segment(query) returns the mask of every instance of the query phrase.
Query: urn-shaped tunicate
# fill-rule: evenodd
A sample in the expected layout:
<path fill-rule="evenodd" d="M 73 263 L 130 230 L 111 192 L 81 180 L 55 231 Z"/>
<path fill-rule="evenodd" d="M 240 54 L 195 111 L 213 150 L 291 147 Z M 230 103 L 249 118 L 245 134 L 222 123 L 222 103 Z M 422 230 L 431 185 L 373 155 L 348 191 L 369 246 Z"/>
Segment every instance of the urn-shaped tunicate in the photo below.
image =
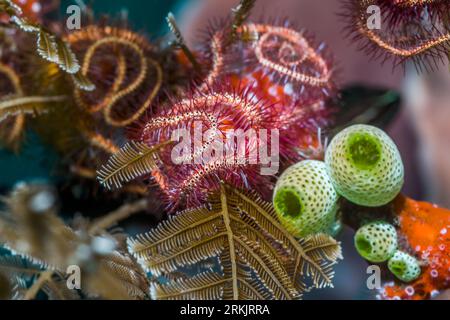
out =
<path fill-rule="evenodd" d="M 388 223 L 380 221 L 375 222 L 362 226 L 356 233 L 354 239 L 354 244 L 359 254 L 365 259 L 371 262 L 378 263 L 386 261 L 393 256 L 397 248 L 397 234 L 395 228 Z"/>
<path fill-rule="evenodd" d="M 394 199 L 400 193 L 404 180 L 404 168 L 400 154 L 395 144 L 387 134 L 376 127 L 365 125 L 354 125 L 340 132 L 331 142 L 326 153 L 326 165 L 334 186 L 338 193 L 353 203 L 364 206 L 373 207 L 385 205 Z"/>
<path fill-rule="evenodd" d="M 338 208 L 338 195 L 334 189 L 326 170 L 324 162 L 312 160 L 307 160 L 294 165 L 286 170 L 278 180 L 275 188 L 273 200 L 275 209 L 279 219 L 286 229 L 296 237 L 303 237 L 311 234 L 320 233 L 326 233 L 331 234 L 337 230 L 335 221 Z"/>
<path fill-rule="evenodd" d="M 400 251 L 396 251 L 393 257 L 389 260 L 388 265 L 389 270 L 400 280 L 406 282 L 410 282 L 415 280 L 419 277 L 421 273 L 421 269 L 419 263 L 416 258 L 404 252 Z"/>

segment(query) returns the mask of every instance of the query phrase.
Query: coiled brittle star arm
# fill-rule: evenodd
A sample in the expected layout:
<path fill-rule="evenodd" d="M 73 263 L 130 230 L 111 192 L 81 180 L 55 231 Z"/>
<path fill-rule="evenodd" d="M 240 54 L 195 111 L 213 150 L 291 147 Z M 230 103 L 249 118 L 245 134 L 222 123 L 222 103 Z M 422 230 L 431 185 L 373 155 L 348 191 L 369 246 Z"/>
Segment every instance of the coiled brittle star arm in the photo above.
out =
<path fill-rule="evenodd" d="M 407 49 L 403 48 L 399 48 L 394 45 L 390 44 L 388 41 L 384 40 L 378 35 L 372 31 L 360 26 L 359 30 L 362 34 L 366 35 L 369 40 L 373 42 L 380 47 L 390 53 L 394 55 L 399 56 L 406 58 L 412 57 L 429 50 L 435 47 L 437 47 L 450 41 L 450 32 L 439 36 L 435 38 L 427 40 L 422 43 Z"/>
<path fill-rule="evenodd" d="M 132 82 L 121 89 L 125 80 L 126 68 L 126 62 L 123 54 L 119 54 L 118 59 L 118 74 L 110 90 L 106 95 L 104 99 L 92 106 L 87 105 L 80 96 L 81 92 L 77 90 L 77 100 L 83 107 L 91 112 L 103 111 L 105 121 L 111 125 L 121 127 L 126 126 L 134 122 L 144 113 L 158 93 L 162 84 L 163 72 L 161 67 L 158 62 L 146 56 L 141 48 L 136 44 L 129 40 L 116 37 L 107 37 L 96 42 L 90 46 L 85 55 L 81 73 L 86 77 L 91 67 L 93 58 L 97 50 L 103 46 L 109 46 L 120 45 L 129 49 L 136 53 L 139 58 L 139 72 Z M 154 87 L 149 92 L 146 98 L 132 115 L 126 119 L 116 120 L 111 115 L 113 106 L 120 100 L 126 96 L 131 94 L 137 90 L 144 82 L 149 72 L 149 64 L 153 67 L 156 73 L 156 79 Z"/>
<path fill-rule="evenodd" d="M 255 42 L 252 48 L 257 60 L 262 66 L 294 81 L 316 87 L 328 86 L 332 73 L 326 62 L 311 46 L 306 39 L 301 33 L 289 28 L 262 24 L 250 23 L 237 28 L 236 32 L 243 38 L 248 38 Z M 205 84 L 201 87 L 204 89 L 208 86 L 212 85 L 217 78 L 224 67 L 224 62 L 223 31 L 218 31 L 213 36 L 211 42 L 211 49 L 213 56 L 213 61 L 211 69 L 205 80 Z M 314 65 L 318 67 L 317 76 L 297 71 L 296 68 L 302 65 L 305 61 L 309 61 Z M 264 53 L 265 49 L 278 46 L 278 44 L 270 40 L 271 37 L 278 37 L 279 47 L 277 61 L 274 61 Z M 296 53 L 295 46 L 301 47 L 302 53 L 300 58 L 294 61 L 287 61 L 283 55 L 288 50 L 292 53 Z"/>

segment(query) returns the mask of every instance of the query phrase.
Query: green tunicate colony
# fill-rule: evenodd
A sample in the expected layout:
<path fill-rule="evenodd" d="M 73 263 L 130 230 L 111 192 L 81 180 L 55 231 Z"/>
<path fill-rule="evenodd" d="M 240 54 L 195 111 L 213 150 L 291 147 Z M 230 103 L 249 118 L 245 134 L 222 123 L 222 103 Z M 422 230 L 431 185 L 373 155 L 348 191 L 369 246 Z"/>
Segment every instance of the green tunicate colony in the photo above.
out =
<path fill-rule="evenodd" d="M 383 221 L 370 223 L 360 228 L 357 232 L 354 239 L 356 249 L 360 255 L 368 261 L 376 263 L 385 262 L 393 256 L 397 248 L 397 233 L 395 227 Z"/>
<path fill-rule="evenodd" d="M 285 228 L 297 237 L 303 237 L 311 234 L 320 233 L 331 233 L 336 218 L 338 195 L 335 190 L 327 173 L 325 164 L 323 162 L 311 160 L 306 160 L 295 165 L 286 170 L 283 175 L 279 178 L 274 194 L 274 205 L 280 219 Z"/>
<path fill-rule="evenodd" d="M 396 251 L 392 258 L 389 260 L 388 265 L 389 270 L 400 280 L 406 282 L 410 282 L 415 280 L 419 277 L 421 273 L 421 269 L 419 263 L 416 258 L 406 253 L 400 251 Z"/>
<path fill-rule="evenodd" d="M 404 179 L 404 169 L 400 154 L 395 144 L 386 133 L 375 127 L 364 125 L 355 125 L 339 133 L 332 141 L 326 153 L 325 161 L 327 165 L 327 169 L 334 186 L 338 193 L 350 201 L 361 206 L 376 207 L 384 205 L 393 200 L 400 193 Z"/>
<path fill-rule="evenodd" d="M 378 207 L 388 204 L 400 193 L 404 179 L 404 169 L 400 154 L 396 146 L 389 136 L 381 130 L 372 126 L 364 125 L 354 125 L 340 132 L 331 142 L 326 152 L 325 161 L 306 160 L 292 166 L 283 173 L 277 182 L 274 192 L 273 201 L 275 210 L 280 221 L 287 230 L 296 237 L 304 237 L 311 234 L 322 233 L 333 235 L 337 232 L 339 224 L 337 220 L 340 196 L 357 205 L 369 207 Z M 380 263 L 389 261 L 389 270 L 402 281 L 409 281 L 420 274 L 420 269 L 412 262 L 416 259 L 410 255 L 408 260 L 403 252 L 397 251 L 397 235 L 395 227 L 383 221 L 375 221 L 361 227 L 355 235 L 355 247 L 360 255 L 367 260 L 374 263 Z"/>

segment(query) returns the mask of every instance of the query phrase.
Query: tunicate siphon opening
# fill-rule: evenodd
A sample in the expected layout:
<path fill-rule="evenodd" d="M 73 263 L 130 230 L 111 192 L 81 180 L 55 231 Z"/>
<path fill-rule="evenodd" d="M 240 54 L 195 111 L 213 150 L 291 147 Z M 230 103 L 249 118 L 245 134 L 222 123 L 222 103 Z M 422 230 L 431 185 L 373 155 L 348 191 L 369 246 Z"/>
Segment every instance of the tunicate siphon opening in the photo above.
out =
<path fill-rule="evenodd" d="M 301 204 L 300 199 L 297 194 L 293 191 L 289 190 L 279 190 L 276 195 L 274 202 L 275 206 L 279 212 L 286 216 L 290 216 L 290 217 L 294 218 L 298 217 L 301 213 L 302 209 L 302 205 Z"/>
<path fill-rule="evenodd" d="M 354 164 L 357 168 L 366 170 L 371 168 L 375 166 L 381 157 L 381 147 L 379 142 L 376 137 L 366 133 L 355 133 L 349 138 L 348 145 L 348 151 L 350 154 L 350 158 Z"/>

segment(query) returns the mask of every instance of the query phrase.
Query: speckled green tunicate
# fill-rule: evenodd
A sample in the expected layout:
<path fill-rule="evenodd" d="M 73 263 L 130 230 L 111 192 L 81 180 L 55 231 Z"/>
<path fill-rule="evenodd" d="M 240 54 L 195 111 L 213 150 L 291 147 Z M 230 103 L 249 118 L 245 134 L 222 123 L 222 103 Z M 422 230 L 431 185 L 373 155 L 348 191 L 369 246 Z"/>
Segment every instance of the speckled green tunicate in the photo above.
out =
<path fill-rule="evenodd" d="M 336 225 L 336 214 L 338 207 L 337 202 L 339 197 L 334 189 L 326 170 L 324 162 L 309 160 L 305 160 L 287 169 L 278 180 L 275 188 L 273 200 L 275 209 L 279 219 L 288 231 L 297 237 L 303 237 L 311 234 L 320 233 L 326 233 L 331 234 L 337 230 Z"/>
<path fill-rule="evenodd" d="M 331 142 L 326 153 L 326 165 L 334 186 L 338 193 L 350 201 L 359 205 L 373 207 L 385 205 L 394 199 L 400 193 L 404 180 L 404 169 L 400 154 L 395 144 L 387 134 L 376 127 L 365 125 L 354 125 L 340 132 Z"/>
<path fill-rule="evenodd" d="M 415 280 L 419 277 L 421 273 L 421 269 L 419 264 L 416 258 L 404 252 L 400 251 L 396 251 L 393 257 L 389 260 L 388 265 L 389 270 L 399 279 L 405 282 L 410 282 Z"/>
<path fill-rule="evenodd" d="M 371 262 L 378 263 L 386 261 L 393 256 L 397 248 L 397 234 L 394 226 L 382 221 L 370 223 L 360 228 L 355 235 L 354 240 L 355 247 L 360 255 L 365 259 Z"/>

